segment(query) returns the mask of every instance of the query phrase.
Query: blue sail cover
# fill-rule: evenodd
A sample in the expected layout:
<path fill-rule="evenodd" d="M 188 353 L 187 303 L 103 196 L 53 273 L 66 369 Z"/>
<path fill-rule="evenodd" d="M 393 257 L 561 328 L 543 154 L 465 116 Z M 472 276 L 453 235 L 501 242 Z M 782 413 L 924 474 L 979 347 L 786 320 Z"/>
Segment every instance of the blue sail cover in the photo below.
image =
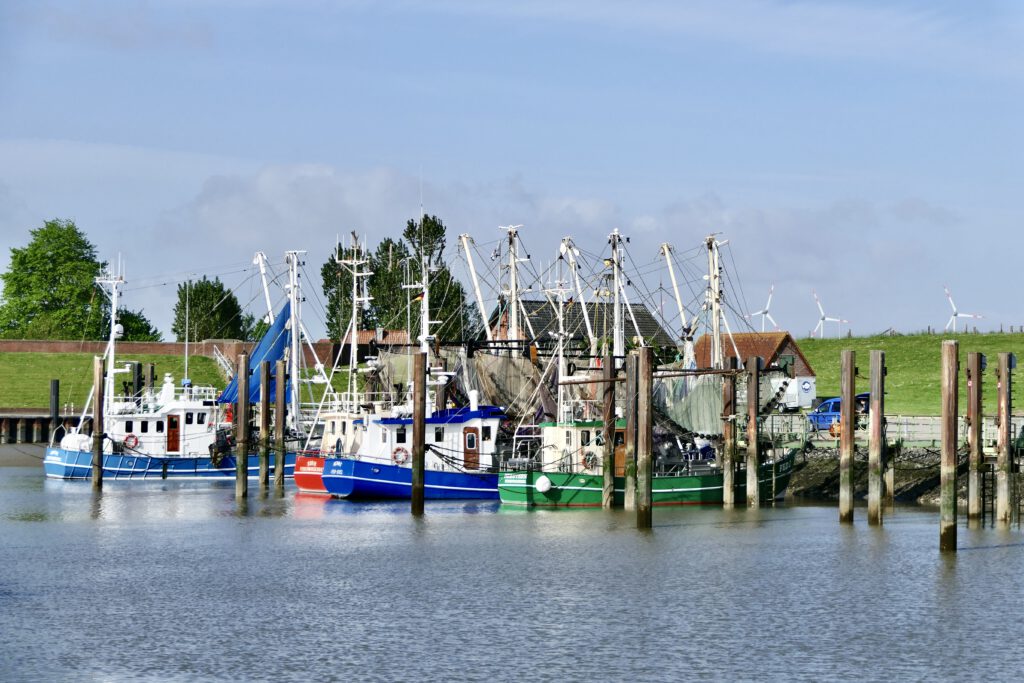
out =
<path fill-rule="evenodd" d="M 284 357 L 285 350 L 289 347 L 291 332 L 285 329 L 290 316 L 290 302 L 286 302 L 270 327 L 255 347 L 250 358 L 249 377 L 249 403 L 254 404 L 260 400 L 260 363 L 265 360 L 271 363 L 269 383 L 269 400 L 272 404 L 276 399 L 276 385 L 273 364 Z M 218 403 L 236 403 L 238 399 L 238 379 L 236 375 L 217 399 Z M 286 386 L 286 401 L 290 400 L 292 387 Z"/>

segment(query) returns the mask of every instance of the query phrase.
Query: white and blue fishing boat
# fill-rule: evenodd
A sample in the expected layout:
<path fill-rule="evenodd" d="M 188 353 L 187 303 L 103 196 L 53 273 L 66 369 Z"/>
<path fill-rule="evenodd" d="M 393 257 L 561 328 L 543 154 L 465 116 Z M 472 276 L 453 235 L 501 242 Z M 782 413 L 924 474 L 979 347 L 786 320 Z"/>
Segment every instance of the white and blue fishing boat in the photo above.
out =
<path fill-rule="evenodd" d="M 104 357 L 102 469 L 105 479 L 141 479 L 164 478 L 201 479 L 234 478 L 236 474 L 236 455 L 232 436 L 230 405 L 238 401 L 238 384 L 236 376 L 219 396 L 214 386 L 196 387 L 186 378 L 178 387 L 169 373 L 165 375 L 161 387 L 132 388 L 119 394 L 114 390 L 117 375 L 130 373 L 129 365 L 116 366 L 116 341 L 123 333 L 116 317 L 120 289 L 124 284 L 123 276 L 105 274 L 96 281 L 109 292 L 112 312 L 110 334 Z M 47 478 L 70 479 L 87 479 L 91 476 L 93 437 L 86 430 L 93 392 L 91 392 L 78 425 L 45 451 L 44 470 Z M 289 299 L 251 354 L 250 405 L 259 403 L 260 362 L 266 360 L 272 363 L 285 357 L 290 347 L 294 348 L 291 331 L 296 328 L 293 301 Z M 259 475 L 259 454 L 251 453 L 246 455 L 249 477 Z M 286 451 L 284 476 L 289 478 L 293 475 L 295 454 Z M 270 377 L 271 403 L 276 391 L 275 380 Z M 290 398 L 294 393 L 290 384 L 284 389 Z"/>

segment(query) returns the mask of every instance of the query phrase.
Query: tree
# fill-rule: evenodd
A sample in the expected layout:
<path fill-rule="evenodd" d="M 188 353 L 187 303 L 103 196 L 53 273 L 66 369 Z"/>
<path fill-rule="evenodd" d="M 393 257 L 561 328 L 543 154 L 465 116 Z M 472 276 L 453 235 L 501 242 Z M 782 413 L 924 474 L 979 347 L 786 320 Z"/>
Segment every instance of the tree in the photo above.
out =
<path fill-rule="evenodd" d="M 123 331 L 122 341 L 162 341 L 162 335 L 141 312 L 133 311 L 122 308 L 118 315 L 118 322 L 122 325 Z"/>
<path fill-rule="evenodd" d="M 0 277 L 3 281 L 3 301 L 0 305 L 0 336 L 11 338 L 57 339 L 106 339 L 109 333 L 110 302 L 94 281 L 106 269 L 106 263 L 97 260 L 96 249 L 73 221 L 55 219 L 45 222 L 42 227 L 30 231 L 32 238 L 25 248 L 12 248 L 10 269 Z M 124 311 L 121 315 L 126 340 L 145 340 L 160 336 L 141 312 Z"/>
<path fill-rule="evenodd" d="M 369 268 L 375 274 L 369 279 L 368 288 L 372 299 L 369 319 L 374 325 L 389 329 L 404 329 L 406 325 L 406 316 L 407 300 L 412 297 L 411 290 L 402 289 L 407 282 L 406 269 L 413 265 L 410 252 L 406 244 L 400 240 L 386 238 L 378 246 L 370 258 Z"/>
<path fill-rule="evenodd" d="M 352 262 L 368 260 L 370 256 L 354 239 L 355 246 L 344 247 L 339 243 L 321 269 L 323 289 L 327 303 L 327 333 L 329 338 L 340 340 L 350 324 L 352 313 L 352 298 L 353 272 L 367 272 L 371 270 L 369 262 L 359 266 Z M 360 328 L 365 329 L 373 323 L 371 312 L 367 311 L 360 323 Z M 360 282 L 358 296 L 363 297 L 364 283 Z"/>
<path fill-rule="evenodd" d="M 471 335 L 479 324 L 479 317 L 473 307 L 467 304 L 465 288 L 453 275 L 443 260 L 443 254 L 446 244 L 446 229 L 439 217 L 423 215 L 419 223 L 409 220 L 403 234 L 411 252 L 420 256 L 410 261 L 410 270 L 414 281 L 420 281 L 424 262 L 430 270 L 430 319 L 442 323 L 432 327 L 432 333 L 441 341 L 461 340 Z M 420 304 L 418 299 L 413 301 L 411 313 L 414 330 L 411 336 L 415 339 L 419 329 L 415 321 L 419 320 Z"/>
<path fill-rule="evenodd" d="M 255 329 L 255 320 L 253 316 L 244 313 L 234 293 L 227 289 L 217 276 L 211 281 L 204 275 L 201 280 L 183 283 L 178 285 L 178 301 L 174 309 L 174 319 L 172 331 L 178 341 L 184 341 L 186 337 L 186 313 L 188 318 L 188 340 L 192 342 L 208 339 L 230 339 L 251 340 Z"/>

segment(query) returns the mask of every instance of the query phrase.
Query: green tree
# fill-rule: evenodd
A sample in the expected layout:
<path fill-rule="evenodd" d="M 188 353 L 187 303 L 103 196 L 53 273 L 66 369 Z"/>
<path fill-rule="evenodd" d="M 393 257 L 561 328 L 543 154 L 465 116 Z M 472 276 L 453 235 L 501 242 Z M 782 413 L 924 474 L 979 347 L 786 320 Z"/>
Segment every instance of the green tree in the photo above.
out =
<path fill-rule="evenodd" d="M 122 308 L 118 315 L 118 322 L 122 325 L 123 331 L 122 341 L 162 341 L 162 335 L 142 313 Z"/>
<path fill-rule="evenodd" d="M 430 319 L 442 323 L 432 327 L 433 334 L 442 341 L 457 341 L 474 336 L 480 325 L 479 317 L 474 308 L 467 304 L 465 288 L 453 275 L 442 259 L 446 243 L 446 229 L 439 217 L 423 215 L 420 222 L 409 220 L 403 235 L 409 246 L 409 251 L 420 256 L 411 260 L 411 274 L 415 282 L 421 281 L 423 264 L 429 269 L 430 291 Z M 417 337 L 419 328 L 420 300 L 416 299 L 412 304 L 413 338 Z"/>
<path fill-rule="evenodd" d="M 201 280 L 182 283 L 178 287 L 178 300 L 174 309 L 174 319 L 172 331 L 178 341 L 184 341 L 186 337 L 186 313 L 188 318 L 188 341 L 193 342 L 208 339 L 230 339 L 251 340 L 255 330 L 255 320 L 253 316 L 244 313 L 234 293 L 227 289 L 217 276 L 211 281 L 204 275 Z"/>
<path fill-rule="evenodd" d="M 105 339 L 109 333 L 110 303 L 94 280 L 106 269 L 106 263 L 98 261 L 95 247 L 73 221 L 53 219 L 30 231 L 31 241 L 24 248 L 12 248 L 9 270 L 0 277 L 3 281 L 3 301 L 0 305 L 0 336 L 11 338 L 55 339 Z M 159 334 L 141 312 L 122 311 L 125 340 L 143 340 L 159 338 Z"/>
<path fill-rule="evenodd" d="M 405 329 L 407 301 L 412 297 L 411 291 L 402 288 L 406 281 L 406 269 L 413 265 L 407 245 L 400 240 L 385 238 L 377 247 L 371 257 L 370 270 L 375 274 L 369 279 L 368 288 L 372 298 L 369 320 L 376 326 L 391 329 Z M 418 328 L 418 323 L 413 322 L 414 330 Z"/>
<path fill-rule="evenodd" d="M 339 244 L 321 268 L 323 289 L 327 303 L 327 333 L 329 338 L 340 340 L 351 321 L 352 305 L 353 269 L 357 272 L 366 272 L 372 270 L 369 263 L 357 266 L 352 262 L 368 260 L 370 256 L 357 242 L 356 246 L 345 247 Z M 360 330 L 373 325 L 372 311 L 367 311 L 360 321 Z M 364 284 L 360 281 L 358 297 L 364 296 Z"/>

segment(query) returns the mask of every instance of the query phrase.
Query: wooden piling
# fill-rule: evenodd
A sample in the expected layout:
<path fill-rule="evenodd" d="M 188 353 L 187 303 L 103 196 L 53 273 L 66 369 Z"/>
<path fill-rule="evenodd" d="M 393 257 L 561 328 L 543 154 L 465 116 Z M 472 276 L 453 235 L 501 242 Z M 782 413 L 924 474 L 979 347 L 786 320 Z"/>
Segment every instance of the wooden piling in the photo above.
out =
<path fill-rule="evenodd" d="M 23 418 L 18 418 L 16 426 L 16 443 L 20 444 L 26 442 L 27 440 L 26 420 Z"/>
<path fill-rule="evenodd" d="M 266 359 L 260 362 L 260 408 L 259 483 L 261 490 L 267 490 L 269 486 L 270 454 L 270 414 L 269 385 L 270 363 Z"/>
<path fill-rule="evenodd" d="M 722 441 L 721 464 L 723 479 L 723 504 L 725 508 L 732 508 L 735 504 L 735 470 L 737 450 L 736 437 L 736 374 L 728 374 L 723 376 L 723 390 Z M 730 363 L 733 370 L 737 368 L 737 357 L 730 357 Z"/>
<path fill-rule="evenodd" d="M 652 391 L 654 360 L 652 347 L 643 347 L 637 350 L 638 360 L 637 383 L 638 387 L 637 420 L 637 529 L 648 529 L 652 527 L 653 446 L 653 424 Z"/>
<path fill-rule="evenodd" d="M 284 488 L 285 460 L 286 407 L 286 394 L 287 386 L 286 365 L 284 360 L 277 360 L 275 370 L 275 458 L 274 479 L 275 489 L 279 492 L 283 492 Z"/>
<path fill-rule="evenodd" d="M 625 445 L 624 482 L 624 509 L 628 511 L 636 511 L 636 479 L 637 469 L 636 456 L 638 377 L 638 359 L 635 352 L 630 352 L 625 359 L 626 371 L 626 422 Z"/>
<path fill-rule="evenodd" d="M 759 447 L 759 392 L 761 359 L 757 357 L 751 357 L 746 361 L 747 385 L 747 419 L 746 490 L 747 507 L 756 508 L 760 506 L 759 475 L 760 456 Z"/>
<path fill-rule="evenodd" d="M 942 345 L 941 410 L 940 512 L 940 551 L 955 552 L 957 543 L 957 483 L 956 478 L 957 456 L 958 380 L 958 342 L 954 340 L 945 340 Z"/>
<path fill-rule="evenodd" d="M 855 413 L 854 397 L 855 393 L 855 351 L 844 349 L 841 353 L 840 390 L 841 397 L 840 408 L 840 424 L 839 505 L 839 523 L 854 523 L 853 501 L 853 472 Z"/>
<path fill-rule="evenodd" d="M 882 523 L 883 463 L 885 448 L 884 420 L 885 360 L 885 351 L 873 350 L 870 354 L 870 416 L 868 479 L 868 525 L 877 525 Z"/>
<path fill-rule="evenodd" d="M 422 515 L 424 511 L 425 430 L 426 406 L 427 353 L 421 352 L 414 355 L 413 384 L 413 418 L 412 441 L 412 456 L 411 461 L 412 471 L 411 511 L 413 515 Z"/>
<path fill-rule="evenodd" d="M 9 441 L 9 422 L 7 418 L 2 418 L 0 421 L 0 444 L 7 444 Z"/>
<path fill-rule="evenodd" d="M 1009 525 L 1012 517 L 1011 494 L 1012 460 L 1011 451 L 1013 444 L 1013 439 L 1011 427 L 1012 411 L 1012 367 L 1015 363 L 1015 357 L 1010 353 L 999 353 L 998 414 L 999 418 L 998 447 L 995 478 L 996 489 L 995 494 L 996 499 L 995 520 L 1001 526 Z"/>
<path fill-rule="evenodd" d="M 613 356 L 610 351 L 604 355 L 603 366 L 603 378 L 605 382 L 603 386 L 603 431 L 604 439 L 602 459 L 603 481 L 602 506 L 605 509 L 611 509 L 614 504 L 614 479 L 615 465 L 614 461 L 616 424 L 615 407 L 615 382 L 611 381 L 615 378 L 616 373 Z"/>
<path fill-rule="evenodd" d="M 968 473 L 968 524 L 980 521 L 982 513 L 981 496 L 981 468 L 983 460 L 982 428 L 983 424 L 982 403 L 982 354 L 970 351 L 967 355 L 967 384 L 968 398 L 967 415 L 968 438 L 970 450 Z"/>
<path fill-rule="evenodd" d="M 51 439 L 56 438 L 58 428 L 61 420 L 60 415 L 59 390 L 59 379 L 51 379 L 50 384 L 50 400 L 49 405 L 50 431 Z"/>
<path fill-rule="evenodd" d="M 249 355 L 242 352 L 237 359 L 238 398 L 234 415 L 236 422 L 236 498 L 246 498 L 248 494 L 248 460 L 250 431 L 249 424 L 249 382 L 250 378 L 249 369 Z"/>
<path fill-rule="evenodd" d="M 32 443 L 41 443 L 43 440 L 42 434 L 43 432 L 43 419 L 38 419 L 33 420 L 32 439 Z"/>
<path fill-rule="evenodd" d="M 102 459 L 103 432 L 105 427 L 104 420 L 104 361 L 103 357 L 95 356 L 94 360 L 93 401 L 92 446 L 92 469 L 91 473 L 92 489 L 97 490 L 102 489 L 103 480 Z"/>

